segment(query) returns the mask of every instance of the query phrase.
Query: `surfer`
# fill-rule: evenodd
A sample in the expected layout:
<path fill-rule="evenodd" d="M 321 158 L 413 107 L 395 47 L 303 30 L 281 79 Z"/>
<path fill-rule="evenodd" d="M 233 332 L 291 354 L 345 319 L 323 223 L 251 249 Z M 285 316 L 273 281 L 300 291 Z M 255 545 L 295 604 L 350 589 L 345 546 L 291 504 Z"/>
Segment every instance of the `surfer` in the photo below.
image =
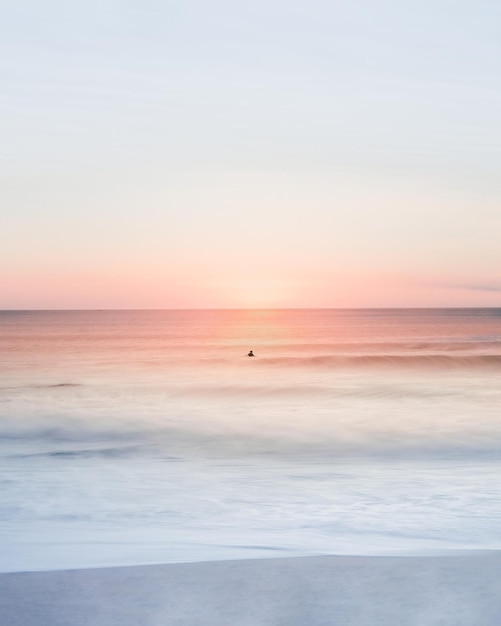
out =
<path fill-rule="evenodd" d="M 250 350 L 247 356 L 249 357 L 253 357 L 255 356 L 252 350 Z"/>

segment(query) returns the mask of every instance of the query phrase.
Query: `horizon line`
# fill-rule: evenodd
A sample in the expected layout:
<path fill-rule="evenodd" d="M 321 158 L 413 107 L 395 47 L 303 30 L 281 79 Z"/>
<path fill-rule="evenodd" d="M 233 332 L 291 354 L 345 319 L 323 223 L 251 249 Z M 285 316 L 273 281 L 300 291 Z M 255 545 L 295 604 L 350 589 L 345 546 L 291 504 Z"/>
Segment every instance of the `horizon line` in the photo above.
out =
<path fill-rule="evenodd" d="M 295 311 L 318 310 L 429 310 L 482 310 L 501 309 L 501 304 L 498 306 L 394 306 L 360 307 L 182 307 L 148 308 L 46 308 L 17 308 L 0 309 L 0 313 L 27 312 L 101 312 L 108 311 L 112 312 L 123 311 L 273 311 Z"/>

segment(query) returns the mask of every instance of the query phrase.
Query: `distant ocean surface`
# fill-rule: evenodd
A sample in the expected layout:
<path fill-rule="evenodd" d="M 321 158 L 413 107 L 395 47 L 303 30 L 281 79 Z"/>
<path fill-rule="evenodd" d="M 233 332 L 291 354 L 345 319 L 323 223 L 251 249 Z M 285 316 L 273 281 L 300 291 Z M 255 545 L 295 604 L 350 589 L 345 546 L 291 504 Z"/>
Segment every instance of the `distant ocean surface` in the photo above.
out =
<path fill-rule="evenodd" d="M 315 554 L 383 554 L 455 549 L 501 549 L 501 309 L 247 310 L 0 312 L 0 571 L 51 569 L 127 564 Z"/>

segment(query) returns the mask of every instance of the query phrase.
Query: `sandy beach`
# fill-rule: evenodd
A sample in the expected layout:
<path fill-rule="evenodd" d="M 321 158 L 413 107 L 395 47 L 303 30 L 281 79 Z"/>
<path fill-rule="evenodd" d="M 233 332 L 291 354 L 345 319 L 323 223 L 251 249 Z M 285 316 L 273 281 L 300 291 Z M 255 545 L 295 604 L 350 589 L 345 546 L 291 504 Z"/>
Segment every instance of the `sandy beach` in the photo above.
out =
<path fill-rule="evenodd" d="M 501 553 L 465 553 L 448 556 L 362 557 L 337 556 L 209 562 L 62 571 L 0 574 L 0 619 L 2 624 L 13 626 L 160 626 L 168 625 L 205 626 L 328 626 L 405 626 L 498 626 L 501 614 Z"/>

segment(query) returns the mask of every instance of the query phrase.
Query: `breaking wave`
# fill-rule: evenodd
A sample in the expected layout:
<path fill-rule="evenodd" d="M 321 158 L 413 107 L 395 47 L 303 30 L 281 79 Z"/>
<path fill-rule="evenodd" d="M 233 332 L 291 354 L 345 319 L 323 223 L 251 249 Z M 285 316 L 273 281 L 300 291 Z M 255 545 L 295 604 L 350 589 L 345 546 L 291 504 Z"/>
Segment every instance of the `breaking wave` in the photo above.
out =
<path fill-rule="evenodd" d="M 436 354 L 382 354 L 368 355 L 350 354 L 348 355 L 328 355 L 301 357 L 295 356 L 264 358 L 260 359 L 261 363 L 270 365 L 304 367 L 310 366 L 339 368 L 344 367 L 410 367 L 467 368 L 486 367 L 497 368 L 501 367 L 501 354 L 464 355 Z"/>

